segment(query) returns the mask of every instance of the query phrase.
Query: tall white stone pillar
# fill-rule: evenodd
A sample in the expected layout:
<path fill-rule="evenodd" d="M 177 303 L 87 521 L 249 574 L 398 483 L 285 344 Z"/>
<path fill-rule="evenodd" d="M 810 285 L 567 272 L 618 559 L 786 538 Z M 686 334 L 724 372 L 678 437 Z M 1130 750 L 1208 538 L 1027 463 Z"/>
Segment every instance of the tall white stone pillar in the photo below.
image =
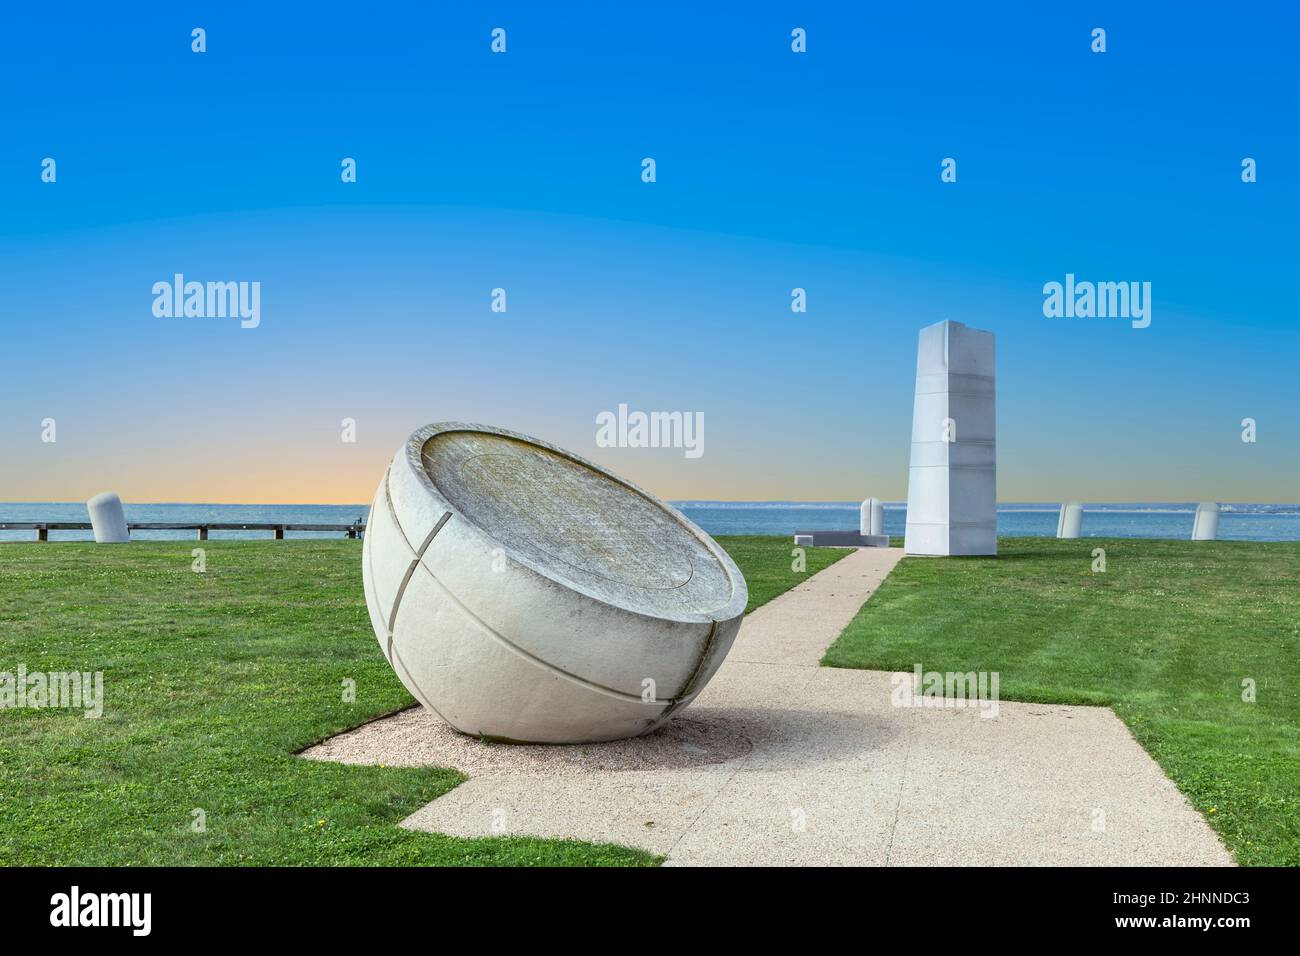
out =
<path fill-rule="evenodd" d="M 960 322 L 944 321 L 920 330 L 919 339 L 905 539 L 906 553 L 917 555 L 995 555 L 997 546 L 996 491 L 995 339 L 991 332 L 969 328 Z"/>

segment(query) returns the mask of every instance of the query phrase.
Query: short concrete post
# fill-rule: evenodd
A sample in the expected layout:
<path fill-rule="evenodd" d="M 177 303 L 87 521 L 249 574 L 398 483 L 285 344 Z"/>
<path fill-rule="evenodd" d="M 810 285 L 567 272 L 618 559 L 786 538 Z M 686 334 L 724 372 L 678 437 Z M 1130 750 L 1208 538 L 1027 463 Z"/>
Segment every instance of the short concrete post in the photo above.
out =
<path fill-rule="evenodd" d="M 122 543 L 129 542 L 130 538 L 122 503 L 118 495 L 111 492 L 104 492 L 89 499 L 87 506 L 96 543 Z"/>
<path fill-rule="evenodd" d="M 279 526 L 275 528 L 274 535 L 275 540 L 284 540 L 285 530 L 283 526 Z"/>
<path fill-rule="evenodd" d="M 37 528 L 37 542 L 48 542 L 48 529 L 43 526 Z"/>
<path fill-rule="evenodd" d="M 860 533 L 864 536 L 875 536 L 883 534 L 883 505 L 879 498 L 870 497 L 864 500 L 860 507 Z"/>
<path fill-rule="evenodd" d="M 1075 539 L 1080 538 L 1082 518 L 1082 504 L 1078 502 L 1065 502 L 1061 507 L 1058 522 L 1057 539 Z"/>
<path fill-rule="evenodd" d="M 1219 505 L 1214 502 L 1202 502 L 1197 506 L 1191 540 L 1206 540 L 1211 541 L 1216 539 L 1220 512 Z"/>
<path fill-rule="evenodd" d="M 208 540 L 208 535 L 209 529 L 205 526 L 200 526 L 197 530 L 197 540 Z"/>
<path fill-rule="evenodd" d="M 865 498 L 860 507 L 860 522 L 859 533 L 855 536 L 850 532 L 824 532 L 814 537 L 815 542 L 833 546 L 847 544 L 862 547 L 889 547 L 889 540 L 883 529 L 883 504 L 878 498 Z M 824 534 L 826 541 L 817 540 Z M 839 540 L 846 537 L 851 540 Z"/>

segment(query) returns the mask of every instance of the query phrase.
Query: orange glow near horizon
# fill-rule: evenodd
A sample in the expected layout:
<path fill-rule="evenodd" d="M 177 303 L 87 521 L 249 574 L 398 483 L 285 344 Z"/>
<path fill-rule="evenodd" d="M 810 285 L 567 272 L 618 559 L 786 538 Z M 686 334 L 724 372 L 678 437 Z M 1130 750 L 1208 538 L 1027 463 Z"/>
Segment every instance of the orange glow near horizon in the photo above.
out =
<path fill-rule="evenodd" d="M 223 450 L 207 445 L 153 447 L 147 455 L 112 455 L 101 447 L 81 449 L 63 438 L 58 444 L 35 449 L 17 475 L 7 462 L 0 501 L 76 502 L 110 489 L 129 503 L 285 504 L 368 504 L 400 438 L 353 445 L 301 440 L 292 444 L 259 443 Z M 813 464 L 798 456 L 769 452 L 742 454 L 732 449 L 689 462 L 670 450 L 602 449 L 575 447 L 575 451 L 667 500 L 774 501 L 855 501 L 871 494 L 893 502 L 907 498 L 906 448 L 867 463 L 851 454 L 824 457 Z M 1064 462 L 1038 463 L 1022 452 L 1013 449 L 999 457 L 999 501 L 1051 502 L 1075 498 L 1092 502 L 1186 501 L 1207 500 L 1284 503 L 1295 498 L 1284 480 L 1242 481 L 1242 475 L 1193 473 L 1183 476 L 1140 476 L 1102 472 L 1082 478 Z M 1216 496 L 1207 489 L 1232 480 L 1237 486 L 1235 496 Z M 93 470 L 83 466 L 84 461 L 95 461 Z"/>

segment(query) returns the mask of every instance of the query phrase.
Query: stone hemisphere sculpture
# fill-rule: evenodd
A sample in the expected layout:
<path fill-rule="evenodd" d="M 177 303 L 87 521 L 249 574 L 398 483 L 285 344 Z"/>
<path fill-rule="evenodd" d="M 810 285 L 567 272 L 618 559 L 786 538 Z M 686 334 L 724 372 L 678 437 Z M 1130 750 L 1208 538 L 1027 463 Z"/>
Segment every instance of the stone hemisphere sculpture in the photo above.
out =
<path fill-rule="evenodd" d="M 388 662 L 412 695 L 462 733 L 513 742 L 566 743 L 614 740 L 652 731 L 693 700 L 716 671 L 736 638 L 748 598 L 746 582 L 732 560 L 709 536 L 673 508 L 589 461 L 533 438 L 496 427 L 442 422 L 417 430 L 397 452 L 376 492 L 363 543 L 363 582 L 371 621 Z"/>

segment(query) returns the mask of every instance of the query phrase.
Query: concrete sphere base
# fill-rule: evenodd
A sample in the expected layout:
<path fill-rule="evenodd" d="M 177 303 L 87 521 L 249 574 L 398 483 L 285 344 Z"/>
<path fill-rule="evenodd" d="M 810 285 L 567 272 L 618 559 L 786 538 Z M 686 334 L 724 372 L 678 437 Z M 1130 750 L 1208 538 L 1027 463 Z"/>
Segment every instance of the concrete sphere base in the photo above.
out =
<path fill-rule="evenodd" d="M 527 436 L 486 426 L 442 422 L 419 430 L 398 451 L 380 484 L 371 509 L 363 546 L 363 582 L 372 623 L 386 658 L 411 694 L 462 733 L 515 742 L 568 743 L 613 740 L 650 732 L 696 697 L 721 664 L 739 629 L 748 598 L 746 583 L 731 558 L 705 533 L 670 506 L 582 458 Z"/>

